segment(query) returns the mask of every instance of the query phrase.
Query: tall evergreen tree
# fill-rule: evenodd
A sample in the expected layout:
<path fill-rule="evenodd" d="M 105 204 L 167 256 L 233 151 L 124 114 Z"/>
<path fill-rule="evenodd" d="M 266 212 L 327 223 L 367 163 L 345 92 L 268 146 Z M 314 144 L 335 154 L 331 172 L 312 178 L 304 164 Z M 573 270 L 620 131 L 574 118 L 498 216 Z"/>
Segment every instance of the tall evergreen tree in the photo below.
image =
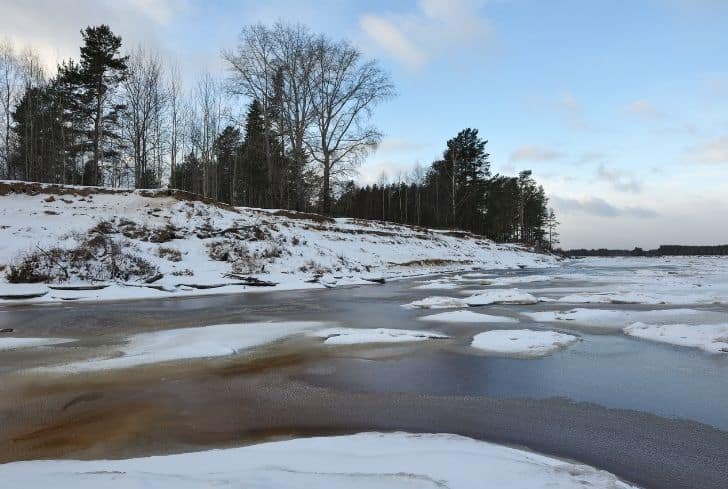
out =
<path fill-rule="evenodd" d="M 240 130 L 228 125 L 223 130 L 216 140 L 213 149 L 216 161 L 217 181 L 220 182 L 219 186 L 217 200 L 231 204 L 236 203 L 236 182 L 238 179 L 238 172 L 239 166 L 238 161 L 240 154 L 241 139 Z"/>
<path fill-rule="evenodd" d="M 80 88 L 80 107 L 87 122 L 87 149 L 91 154 L 84 171 L 84 183 L 88 185 L 101 185 L 103 177 L 101 167 L 103 161 L 118 157 L 118 146 L 107 142 L 118 142 L 120 138 L 118 123 L 119 112 L 124 106 L 116 101 L 114 95 L 119 83 L 125 79 L 127 67 L 127 56 L 120 56 L 121 36 L 115 36 L 107 24 L 94 27 L 88 27 L 81 32 L 84 44 L 81 48 L 81 58 L 76 74 L 76 81 Z"/>

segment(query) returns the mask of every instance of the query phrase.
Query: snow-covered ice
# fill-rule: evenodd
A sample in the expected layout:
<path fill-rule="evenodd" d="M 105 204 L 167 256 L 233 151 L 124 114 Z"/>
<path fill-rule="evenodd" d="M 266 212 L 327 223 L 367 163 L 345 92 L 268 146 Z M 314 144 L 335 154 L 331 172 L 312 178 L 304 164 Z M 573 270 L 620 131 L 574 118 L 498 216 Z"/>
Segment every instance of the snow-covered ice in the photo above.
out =
<path fill-rule="evenodd" d="M 415 289 L 426 290 L 449 290 L 456 289 L 460 287 L 460 285 L 456 283 L 448 281 L 442 281 L 438 280 L 422 284 L 414 287 Z"/>
<path fill-rule="evenodd" d="M 611 474 L 585 465 L 569 462 L 522 450 L 447 434 L 362 433 L 346 436 L 305 438 L 241 447 L 181 454 L 122 460 L 77 461 L 71 460 L 18 462 L 0 465 L 0 478 L 7 487 L 70 489 L 117 489 L 135 487 L 150 489 L 184 489 L 216 487 L 311 489 L 404 489 L 446 487 L 452 489 L 470 489 L 477 487 L 516 489 L 552 488 L 557 489 L 628 489 L 632 487 Z"/>
<path fill-rule="evenodd" d="M 701 325 L 675 324 L 658 325 L 637 322 L 624 329 L 625 334 L 644 339 L 681 346 L 698 348 L 710 353 L 728 353 L 728 323 L 723 324 Z"/>
<path fill-rule="evenodd" d="M 76 341 L 72 339 L 62 338 L 34 338 L 12 337 L 0 336 L 0 351 L 46 346 L 50 346 Z"/>
<path fill-rule="evenodd" d="M 434 339 L 446 339 L 450 337 L 439 332 L 414 330 L 392 329 L 381 328 L 373 329 L 341 328 L 336 327 L 317 331 L 310 334 L 317 337 L 325 338 L 324 343 L 330 345 L 348 345 L 372 343 L 392 343 L 415 342 L 424 341 Z"/>
<path fill-rule="evenodd" d="M 518 321 L 514 318 L 477 313 L 466 310 L 460 310 L 456 311 L 452 311 L 435 314 L 418 318 L 419 320 L 436 322 L 459 323 L 513 323 Z"/>
<path fill-rule="evenodd" d="M 559 271 L 558 277 L 587 282 L 583 287 L 570 291 L 561 301 L 573 303 L 625 303 L 687 305 L 692 304 L 728 304 L 728 257 L 697 257 L 671 256 L 669 257 L 640 257 L 590 258 L 568 261 Z"/>
<path fill-rule="evenodd" d="M 568 295 L 560 298 L 557 302 L 566 303 L 590 303 L 613 304 L 646 304 L 651 305 L 668 304 L 667 299 L 656 297 L 652 295 L 638 292 L 602 292 L 600 293 L 580 293 Z"/>
<path fill-rule="evenodd" d="M 524 329 L 516 330 L 492 330 L 475 335 L 470 346 L 489 353 L 496 354 L 526 357 L 536 357 L 545 356 L 568 346 L 580 339 L 575 336 L 558 332 Z"/>
<path fill-rule="evenodd" d="M 491 290 L 473 291 L 465 291 L 462 293 L 466 293 L 474 294 L 469 297 L 463 299 L 445 296 L 432 296 L 403 305 L 406 308 L 432 309 L 449 308 L 458 308 L 496 304 L 536 304 L 542 300 L 518 289 L 489 289 Z"/>
<path fill-rule="evenodd" d="M 547 282 L 554 280 L 554 276 L 544 275 L 519 275 L 515 276 L 505 276 L 493 278 L 488 280 L 490 286 L 498 286 L 502 287 L 520 284 L 525 284 L 537 282 Z"/>
<path fill-rule="evenodd" d="M 477 306 L 495 304 L 523 304 L 521 305 L 536 304 L 542 300 L 526 292 L 516 289 L 490 289 L 481 291 L 467 291 L 463 293 L 474 293 L 474 295 L 462 300 L 470 306 Z"/>
<path fill-rule="evenodd" d="M 233 355 L 245 350 L 271 343 L 293 335 L 323 327 L 325 323 L 311 322 L 273 322 L 271 323 L 255 323 L 227 324 L 164 330 L 138 334 L 129 337 L 126 343 L 107 356 L 50 367 L 50 370 L 70 373 L 110 369 L 128 368 L 142 365 L 186 359 L 195 359 Z"/>
<path fill-rule="evenodd" d="M 453 297 L 441 296 L 433 296 L 422 299 L 403 305 L 402 307 L 413 309 L 435 309 L 458 308 L 466 307 L 469 305 L 462 299 Z"/>
<path fill-rule="evenodd" d="M 718 319 L 723 316 L 719 313 L 684 308 L 676 309 L 666 309 L 642 311 L 641 310 L 576 308 L 571 310 L 561 311 L 550 311 L 524 312 L 523 315 L 537 322 L 548 322 L 561 323 L 565 325 L 572 324 L 599 328 L 620 330 L 635 322 L 663 323 L 677 320 L 688 321 L 711 318 Z"/>

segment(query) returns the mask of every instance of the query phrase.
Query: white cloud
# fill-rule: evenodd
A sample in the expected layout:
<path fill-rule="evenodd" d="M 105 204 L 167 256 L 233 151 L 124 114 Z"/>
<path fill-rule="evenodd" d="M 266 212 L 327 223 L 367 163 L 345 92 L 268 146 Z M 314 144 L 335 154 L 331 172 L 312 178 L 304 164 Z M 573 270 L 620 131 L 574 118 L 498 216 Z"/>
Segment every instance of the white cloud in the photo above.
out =
<path fill-rule="evenodd" d="M 648 119 L 657 119 L 662 118 L 666 115 L 654 106 L 648 99 L 640 99 L 632 102 L 623 107 L 623 112 L 627 115 Z"/>
<path fill-rule="evenodd" d="M 72 1 L 42 0 L 30 0 L 22 2 L 4 2 L 0 10 L 0 32 L 19 48 L 27 46 L 33 47 L 38 53 L 47 69 L 53 70 L 58 62 L 69 57 L 78 57 L 81 40 L 80 30 L 90 25 L 109 24 L 114 32 L 122 36 L 126 47 L 139 43 L 155 46 L 161 45 L 161 38 L 156 36 L 159 29 L 169 23 L 177 11 L 187 7 L 186 1 L 164 0 L 132 0 L 125 3 L 111 0 L 78 0 Z"/>
<path fill-rule="evenodd" d="M 708 164 L 723 164 L 728 163 L 728 134 L 693 148 L 686 153 L 686 159 L 695 163 Z"/>
<path fill-rule="evenodd" d="M 360 26 L 370 42 L 387 55 L 406 65 L 410 69 L 420 69 L 434 57 L 448 53 L 468 42 L 485 39 L 491 31 L 487 20 L 478 12 L 484 2 L 479 0 L 420 0 L 416 11 L 406 14 L 365 14 L 360 20 Z"/>
<path fill-rule="evenodd" d="M 604 164 L 600 164 L 597 170 L 597 179 L 610 183 L 615 190 L 633 193 L 640 193 L 642 190 L 642 185 L 640 181 L 633 177 L 629 176 L 619 170 L 607 168 Z"/>
<path fill-rule="evenodd" d="M 560 159 L 564 156 L 561 152 L 552 149 L 540 147 L 532 145 L 518 147 L 512 152 L 508 160 L 513 163 L 523 161 L 550 161 Z"/>
<path fill-rule="evenodd" d="M 632 206 L 618 207 L 599 197 L 590 197 L 581 199 L 569 198 L 561 198 L 557 196 L 550 197 L 550 202 L 557 211 L 557 213 L 564 214 L 584 214 L 593 216 L 614 218 L 615 217 L 653 218 L 658 216 L 658 213 L 651 209 L 639 206 Z"/>
<path fill-rule="evenodd" d="M 389 137 L 385 137 L 380 143 L 377 149 L 377 154 L 386 153 L 403 153 L 423 150 L 432 146 L 430 144 L 420 143 L 407 139 L 403 138 Z"/>
<path fill-rule="evenodd" d="M 368 36 L 378 45 L 392 56 L 412 69 L 419 69 L 425 64 L 427 57 L 425 53 L 421 50 L 392 22 L 378 16 L 372 15 L 365 15 L 360 22 L 361 27 Z"/>
<path fill-rule="evenodd" d="M 129 0 L 130 5 L 139 13 L 148 17 L 161 24 L 166 24 L 172 19 L 175 10 L 183 6 L 184 2 L 179 0 Z"/>

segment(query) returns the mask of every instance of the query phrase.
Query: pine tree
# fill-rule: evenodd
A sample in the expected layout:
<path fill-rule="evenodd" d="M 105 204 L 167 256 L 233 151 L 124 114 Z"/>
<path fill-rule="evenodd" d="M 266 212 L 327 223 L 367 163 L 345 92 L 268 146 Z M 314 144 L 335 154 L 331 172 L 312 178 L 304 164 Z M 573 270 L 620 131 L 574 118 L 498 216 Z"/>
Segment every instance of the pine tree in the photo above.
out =
<path fill-rule="evenodd" d="M 80 63 L 75 73 L 76 81 L 80 88 L 80 111 L 87 123 L 87 150 L 92 154 L 84 170 L 84 183 L 88 185 L 99 185 L 103 182 L 101 166 L 104 161 L 118 157 L 118 145 L 106 145 L 107 141 L 120 141 L 118 122 L 119 111 L 124 107 L 115 101 L 114 95 L 117 87 L 126 75 L 128 57 L 119 55 L 121 44 L 121 37 L 114 35 L 107 24 L 88 28 L 81 32 L 84 44 L 81 48 L 81 56 Z"/>
<path fill-rule="evenodd" d="M 267 159 L 269 148 L 266 143 L 267 132 L 261 106 L 256 99 L 250 105 L 246 118 L 245 129 L 245 138 L 241 148 L 239 179 L 240 193 L 240 203 L 250 206 L 263 207 L 270 205 L 268 195 L 269 183 Z"/>
<path fill-rule="evenodd" d="M 557 219 L 553 208 L 549 208 L 547 217 L 545 222 L 548 239 L 548 244 L 549 250 L 554 251 L 554 246 L 559 244 L 559 239 L 560 235 L 557 231 L 557 228 L 560 223 Z"/>
<path fill-rule="evenodd" d="M 236 183 L 238 176 L 237 172 L 239 168 L 238 161 L 240 155 L 241 137 L 240 130 L 228 125 L 223 130 L 217 138 L 213 147 L 216 162 L 217 180 L 220 183 L 218 193 L 217 200 L 232 204 L 236 203 L 237 192 Z"/>

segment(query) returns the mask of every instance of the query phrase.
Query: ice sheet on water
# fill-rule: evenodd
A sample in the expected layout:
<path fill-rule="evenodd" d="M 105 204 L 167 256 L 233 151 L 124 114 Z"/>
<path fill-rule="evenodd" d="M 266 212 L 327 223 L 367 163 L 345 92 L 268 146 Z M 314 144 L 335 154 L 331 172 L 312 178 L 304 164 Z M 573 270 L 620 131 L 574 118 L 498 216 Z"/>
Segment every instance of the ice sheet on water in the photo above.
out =
<path fill-rule="evenodd" d="M 585 465 L 565 461 L 517 449 L 448 434 L 362 433 L 346 436 L 304 438 L 235 448 L 122 460 L 75 461 L 71 460 L 18 462 L 0 465 L 0 480 L 9 487 L 51 487 L 55 489 L 117 489 L 135 487 L 150 489 L 188 489 L 206 487 L 254 487 L 260 489 L 286 488 L 291 489 L 338 489 L 344 487 L 356 489 L 411 489 L 415 487 L 447 487 L 451 489 L 469 489 L 475 487 L 526 489 L 538 487 L 552 487 L 562 489 L 582 489 L 586 486 L 598 489 L 628 489 L 632 487 L 611 474 Z"/>

